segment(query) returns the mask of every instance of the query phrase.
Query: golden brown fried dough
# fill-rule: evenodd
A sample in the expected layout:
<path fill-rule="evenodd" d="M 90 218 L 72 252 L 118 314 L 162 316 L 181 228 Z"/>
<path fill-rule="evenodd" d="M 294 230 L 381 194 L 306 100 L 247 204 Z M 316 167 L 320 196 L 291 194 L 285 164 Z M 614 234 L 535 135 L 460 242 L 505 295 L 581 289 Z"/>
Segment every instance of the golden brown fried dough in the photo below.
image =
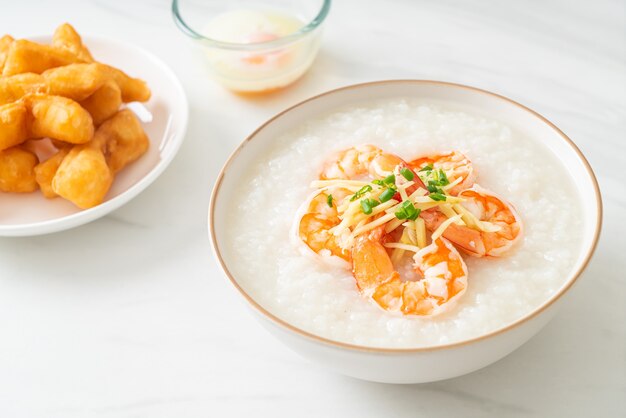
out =
<path fill-rule="evenodd" d="M 80 101 L 85 99 L 91 95 L 107 81 L 110 77 L 103 65 L 95 63 L 78 63 L 50 69 L 42 73 L 43 78 L 47 84 L 49 94 L 66 97 L 76 101 Z"/>
<path fill-rule="evenodd" d="M 68 50 L 79 58 L 82 62 L 92 62 L 94 61 L 89 51 L 84 45 L 80 36 L 70 24 L 64 23 L 57 28 L 53 34 L 52 45 L 56 47 Z"/>
<path fill-rule="evenodd" d="M 67 65 L 80 61 L 75 55 L 66 50 L 48 45 L 44 45 L 22 39 L 13 41 L 7 53 L 2 75 L 7 76 L 28 72 L 41 73 L 51 68 Z"/>
<path fill-rule="evenodd" d="M 149 100 L 151 92 L 146 83 L 140 79 L 130 77 L 122 71 L 116 68 L 102 64 L 116 83 L 117 83 L 121 90 L 123 103 L 126 103 L 135 101 L 142 102 Z"/>
<path fill-rule="evenodd" d="M 139 121 L 130 110 L 118 111 L 122 103 L 150 100 L 151 92 L 144 81 L 130 76 L 114 67 L 96 62 L 73 27 L 66 23 L 56 29 L 50 46 L 26 40 L 15 40 L 9 35 L 0 38 L 0 191 L 30 192 L 40 188 L 47 198 L 61 196 L 83 209 L 98 205 L 103 201 L 113 182 L 115 174 L 144 154 L 149 146 L 149 141 Z"/>
<path fill-rule="evenodd" d="M 48 198 L 53 198 L 57 196 L 52 187 L 52 181 L 57 171 L 63 160 L 70 150 L 69 148 L 59 149 L 58 152 L 43 162 L 34 167 L 35 178 L 44 196 Z"/>
<path fill-rule="evenodd" d="M 25 96 L 23 100 L 32 113 L 32 120 L 30 132 L 33 138 L 42 138 L 46 137 L 74 144 L 83 144 L 87 142 L 92 138 L 94 131 L 93 121 L 89 113 L 76 102 L 70 99 L 58 96 L 54 96 L 39 94 Z"/>
<path fill-rule="evenodd" d="M 0 151 L 20 144 L 26 140 L 29 136 L 28 129 L 28 125 L 29 113 L 27 108 L 21 101 L 0 106 Z"/>
<path fill-rule="evenodd" d="M 41 75 L 33 73 L 24 73 L 6 77 L 0 77 L 0 105 L 15 102 L 25 95 L 35 93 L 47 93 L 47 85 L 44 79 Z"/>
<path fill-rule="evenodd" d="M 113 181 L 113 176 L 99 147 L 95 147 L 91 143 L 73 147 L 61 163 L 52 180 L 52 188 L 53 192 L 72 202 L 81 209 L 86 209 L 101 204 Z"/>
<path fill-rule="evenodd" d="M 116 82 L 112 80 L 108 80 L 97 90 L 90 96 L 79 103 L 87 110 L 91 114 L 94 124 L 98 126 L 115 114 L 118 110 L 122 103 L 121 91 Z"/>
<path fill-rule="evenodd" d="M 119 112 L 114 116 L 102 124 L 98 129 L 94 137 L 94 141 L 104 141 L 105 143 L 108 164 L 114 174 L 118 172 L 126 166 L 137 159 L 146 152 L 149 146 L 149 140 L 140 123 L 132 111 L 126 109 Z"/>
<path fill-rule="evenodd" d="M 35 177 L 34 168 L 38 162 L 37 156 L 33 153 L 17 147 L 13 147 L 0 152 L 0 191 L 6 192 L 23 193 L 34 192 L 38 186 Z"/>
<path fill-rule="evenodd" d="M 0 40 L 0 75 L 2 72 L 3 68 L 9 48 L 12 43 L 13 43 L 14 39 L 14 38 L 9 35 L 4 35 Z"/>

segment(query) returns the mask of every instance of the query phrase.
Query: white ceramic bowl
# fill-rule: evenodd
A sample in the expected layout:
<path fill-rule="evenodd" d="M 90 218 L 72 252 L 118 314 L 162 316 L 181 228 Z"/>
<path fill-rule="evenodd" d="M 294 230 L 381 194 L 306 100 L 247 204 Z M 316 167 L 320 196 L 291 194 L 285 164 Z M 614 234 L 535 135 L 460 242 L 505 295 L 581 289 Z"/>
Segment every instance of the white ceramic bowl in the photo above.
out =
<path fill-rule="evenodd" d="M 149 101 L 139 106 L 138 116 L 144 121 L 142 125 L 150 139 L 150 147 L 147 153 L 116 175 L 114 182 L 103 203 L 87 210 L 81 210 L 65 199 L 47 199 L 39 192 L 24 194 L 0 193 L 0 236 L 25 236 L 46 234 L 71 228 L 90 222 L 103 216 L 125 204 L 145 189 L 164 171 L 176 154 L 185 136 L 188 118 L 188 104 L 182 85 L 169 67 L 149 52 L 129 44 L 102 38 L 85 37 L 84 42 L 98 61 L 118 67 L 132 76 L 144 79 L 152 90 L 152 96 Z M 38 42 L 48 43 L 52 38 L 43 36 L 30 38 Z"/>
<path fill-rule="evenodd" d="M 600 193 L 595 177 L 588 163 L 573 142 L 549 121 L 531 110 L 507 98 L 482 90 L 461 85 L 432 81 L 400 80 L 369 83 L 337 89 L 309 99 L 286 110 L 262 125 L 240 145 L 226 163 L 216 182 L 209 210 L 209 229 L 214 252 L 228 278 L 251 307 L 261 323 L 279 339 L 300 354 L 339 373 L 367 380 L 392 383 L 418 383 L 450 378 L 468 373 L 491 364 L 515 350 L 535 334 L 551 319 L 565 294 L 583 271 L 592 255 L 599 236 L 602 212 Z M 244 167 L 252 164 L 257 155 L 285 132 L 336 107 L 364 101 L 396 97 L 418 97 L 465 107 L 470 111 L 484 113 L 517 129 L 528 137 L 541 142 L 558 157 L 575 181 L 583 216 L 584 230 L 581 248 L 571 274 L 563 280 L 564 285 L 539 307 L 524 317 L 500 329 L 472 339 L 445 345 L 411 349 L 374 348 L 337 342 L 309 333 L 289 324 L 289 318 L 278 318 L 252 299 L 241 286 L 225 260 L 231 260 L 225 238 L 228 232 L 223 223 L 233 198 L 232 193 Z"/>

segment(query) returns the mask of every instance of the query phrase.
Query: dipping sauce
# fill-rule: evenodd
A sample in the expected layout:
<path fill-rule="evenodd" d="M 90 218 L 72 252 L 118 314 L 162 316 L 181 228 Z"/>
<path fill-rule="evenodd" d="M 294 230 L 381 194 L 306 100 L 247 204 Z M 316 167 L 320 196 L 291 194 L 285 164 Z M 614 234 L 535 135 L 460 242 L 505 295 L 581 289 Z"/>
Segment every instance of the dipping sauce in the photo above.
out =
<path fill-rule="evenodd" d="M 219 14 L 209 22 L 203 30 L 203 35 L 213 40 L 234 44 L 251 45 L 251 48 L 205 48 L 214 77 L 229 89 L 241 92 L 266 92 L 289 85 L 301 76 L 311 65 L 318 47 L 318 38 L 314 32 L 290 42 L 274 46 L 267 46 L 263 44 L 295 33 L 306 24 L 295 15 L 273 10 L 258 10 L 238 9 Z"/>

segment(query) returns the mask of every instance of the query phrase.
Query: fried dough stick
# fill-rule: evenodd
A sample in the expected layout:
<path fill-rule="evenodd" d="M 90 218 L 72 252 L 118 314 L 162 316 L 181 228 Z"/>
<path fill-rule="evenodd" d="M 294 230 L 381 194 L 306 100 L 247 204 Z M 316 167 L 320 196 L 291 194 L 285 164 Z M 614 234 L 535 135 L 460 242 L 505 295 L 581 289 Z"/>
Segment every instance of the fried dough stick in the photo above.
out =
<path fill-rule="evenodd" d="M 35 177 L 34 169 L 38 162 L 37 156 L 32 152 L 25 150 L 20 147 L 13 147 L 0 152 L 0 191 L 4 192 L 23 193 L 27 193 L 35 191 L 38 186 Z"/>
<path fill-rule="evenodd" d="M 4 35 L 4 36 L 0 38 L 0 74 L 2 74 L 2 72 L 7 55 L 10 45 L 14 42 L 14 38 L 9 35 Z"/>
<path fill-rule="evenodd" d="M 76 102 L 70 99 L 64 97 L 39 94 L 25 96 L 24 101 L 32 114 L 32 122 L 30 128 L 30 138 L 43 138 L 47 137 L 73 144 L 83 144 L 88 142 L 92 137 L 94 133 L 94 128 L 92 119 L 89 113 Z"/>
<path fill-rule="evenodd" d="M 70 148 L 63 148 L 45 161 L 38 164 L 34 169 L 35 175 L 35 179 L 39 186 L 44 196 L 48 198 L 53 198 L 59 195 L 52 189 L 52 181 L 64 159 L 70 151 Z"/>
<path fill-rule="evenodd" d="M 149 144 L 149 140 L 142 127 L 139 121 L 132 111 L 126 109 L 120 111 L 114 116 L 102 124 L 97 131 L 96 136 L 103 136 L 104 138 L 108 165 L 113 173 L 117 173 L 130 163 L 136 160 L 147 151 Z"/>
<path fill-rule="evenodd" d="M 52 45 L 59 48 L 64 49 L 72 53 L 80 60 L 84 62 L 93 62 L 94 60 L 90 52 L 83 43 L 81 37 L 73 27 L 73 26 L 68 23 L 64 23 L 57 28 L 53 34 Z"/>
<path fill-rule="evenodd" d="M 17 74 L 5 77 L 0 77 L 0 105 L 13 102 L 30 93 L 45 93 L 53 95 L 66 97 L 76 101 L 84 101 L 108 84 L 94 101 L 102 101 L 104 97 L 118 96 L 116 89 L 120 91 L 120 102 L 145 101 L 150 98 L 151 92 L 143 80 L 132 78 L 120 70 L 100 63 L 76 63 L 47 70 L 41 74 L 31 73 Z M 109 102 L 105 112 L 111 117 L 111 106 Z M 112 87 L 111 83 L 115 83 L 118 88 Z"/>
<path fill-rule="evenodd" d="M 17 102 L 0 106 L 0 151 L 7 149 L 20 144 L 26 140 L 29 136 L 28 127 L 29 111 L 23 102 Z"/>
<path fill-rule="evenodd" d="M 63 159 L 52 180 L 51 187 L 53 192 L 70 201 L 80 208 L 85 209 L 98 205 L 103 201 L 111 186 L 113 179 L 113 175 L 107 164 L 105 157 L 100 146 L 96 142 L 92 141 L 86 144 L 74 146 Z"/>
<path fill-rule="evenodd" d="M 40 44 L 23 39 L 13 41 L 8 49 L 7 54 L 2 73 L 4 77 L 27 72 L 40 73 L 51 68 L 67 65 L 81 61 L 78 57 L 71 52 L 67 50 L 47 45 Z"/>
<path fill-rule="evenodd" d="M 103 85 L 111 77 L 104 65 L 95 63 L 78 63 L 65 66 L 53 68 L 42 73 L 49 94 L 66 97 L 76 101 L 84 100 L 91 95 Z"/>
<path fill-rule="evenodd" d="M 111 117 L 117 112 L 122 103 L 121 91 L 118 85 L 112 80 L 108 80 L 90 96 L 80 102 L 80 105 L 89 112 L 95 125 L 98 126 Z"/>
<path fill-rule="evenodd" d="M 12 103 L 20 99 L 27 94 L 40 93 L 48 93 L 48 87 L 45 80 L 41 75 L 33 73 L 24 73 L 6 77 L 0 77 L 0 105 Z"/>

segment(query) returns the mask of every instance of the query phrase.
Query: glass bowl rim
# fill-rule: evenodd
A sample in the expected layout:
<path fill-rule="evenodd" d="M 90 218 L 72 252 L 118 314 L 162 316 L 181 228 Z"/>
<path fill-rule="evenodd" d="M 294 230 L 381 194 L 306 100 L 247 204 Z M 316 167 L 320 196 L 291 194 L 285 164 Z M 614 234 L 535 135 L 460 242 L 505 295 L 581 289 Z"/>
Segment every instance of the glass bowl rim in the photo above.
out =
<path fill-rule="evenodd" d="M 181 31 L 191 38 L 200 42 L 204 45 L 223 49 L 247 51 L 270 49 L 288 44 L 301 38 L 313 31 L 322 24 L 329 12 L 332 0 L 323 0 L 322 6 L 316 16 L 308 23 L 295 32 L 291 34 L 269 41 L 246 44 L 220 41 L 203 36 L 187 24 L 180 13 L 179 4 L 180 0 L 173 0 L 171 9 L 174 21 Z"/>

